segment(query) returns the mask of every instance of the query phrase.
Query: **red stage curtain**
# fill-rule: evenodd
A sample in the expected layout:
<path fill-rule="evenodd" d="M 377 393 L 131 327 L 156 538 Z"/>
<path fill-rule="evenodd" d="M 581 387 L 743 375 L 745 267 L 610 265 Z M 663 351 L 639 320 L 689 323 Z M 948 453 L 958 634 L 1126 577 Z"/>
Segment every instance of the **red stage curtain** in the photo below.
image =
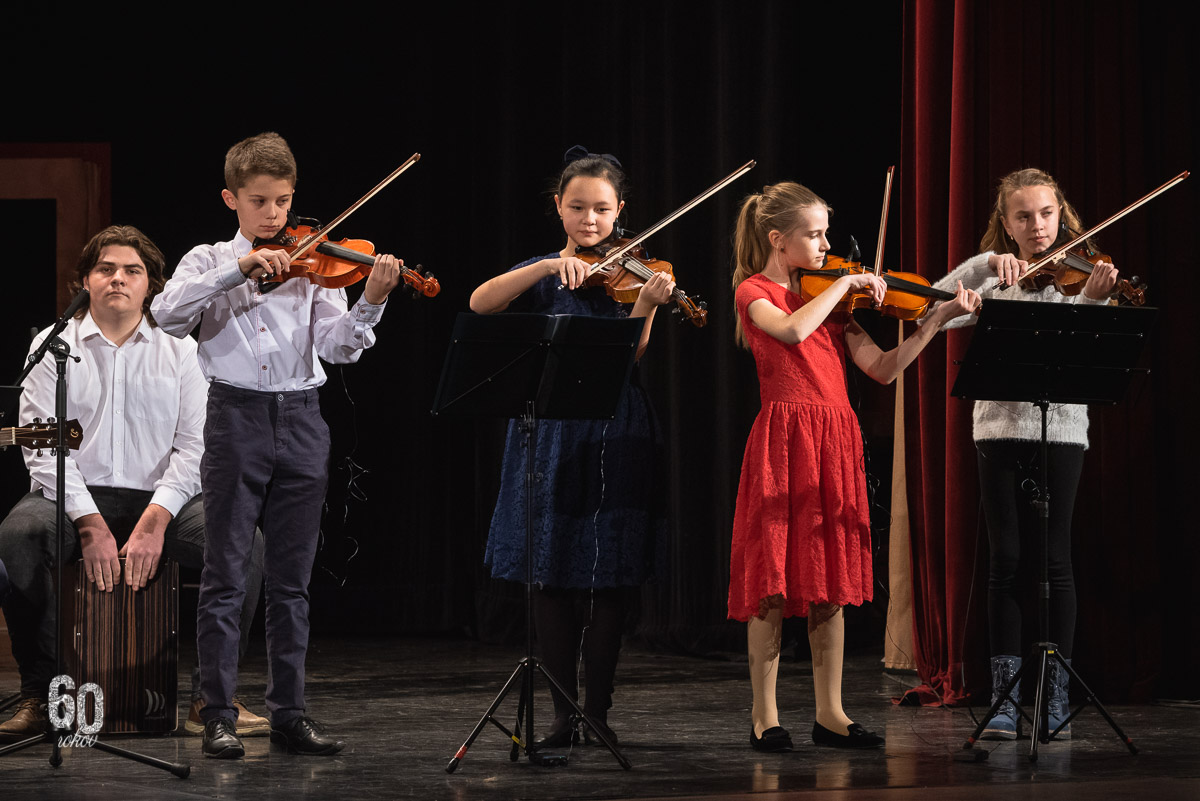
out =
<path fill-rule="evenodd" d="M 999 178 L 1012 170 L 1035 165 L 1055 176 L 1088 225 L 1102 219 L 1196 163 L 1196 50 L 1179 25 L 1124 3 L 940 0 L 909 0 L 904 13 L 902 144 L 900 175 L 902 269 L 936 279 L 977 251 Z M 1170 399 L 1195 395 L 1199 362 L 1195 347 L 1179 348 L 1171 343 L 1196 342 L 1188 308 L 1171 309 L 1170 277 L 1196 268 L 1171 254 L 1173 246 L 1188 246 L 1196 195 L 1193 179 L 1099 237 L 1118 266 L 1145 277 L 1151 283 L 1151 301 L 1162 308 L 1158 337 L 1146 350 L 1151 379 L 1138 379 L 1121 406 L 1091 411 L 1090 443 L 1074 523 L 1075 569 L 1080 608 L 1075 657 L 1090 685 L 1111 700 L 1152 697 L 1165 674 L 1183 674 L 1197 663 L 1196 619 L 1170 609 L 1194 601 L 1194 593 L 1177 558 L 1198 553 L 1188 500 L 1168 487 L 1196 478 L 1196 427 L 1165 426 Z M 923 685 L 913 696 L 925 702 L 958 703 L 989 688 L 986 607 L 987 542 L 979 511 L 970 403 L 947 396 L 970 335 L 969 330 L 952 332 L 926 349 L 906 384 L 908 494 L 911 516 L 916 656 Z M 1026 616 L 1026 640 L 1035 635 L 1035 617 Z M 1166 633 L 1174 621 L 1185 621 L 1173 640 Z"/>

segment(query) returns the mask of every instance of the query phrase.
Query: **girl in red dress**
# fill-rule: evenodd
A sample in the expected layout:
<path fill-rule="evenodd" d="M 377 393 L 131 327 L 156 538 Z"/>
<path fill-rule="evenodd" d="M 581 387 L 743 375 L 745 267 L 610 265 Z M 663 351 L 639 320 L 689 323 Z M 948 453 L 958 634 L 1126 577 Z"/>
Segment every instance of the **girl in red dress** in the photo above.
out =
<path fill-rule="evenodd" d="M 842 606 L 872 600 L 872 578 L 869 520 L 860 430 L 845 389 L 845 356 L 880 383 L 890 383 L 911 362 L 946 321 L 977 309 L 979 295 L 959 285 L 955 300 L 941 304 L 914 334 L 893 350 L 883 352 L 855 322 L 840 323 L 829 316 L 847 291 L 867 291 L 878 304 L 886 293 L 883 280 L 870 274 L 845 275 L 808 303 L 801 301 L 799 269 L 821 267 L 828 249 L 829 206 L 801 184 L 786 182 L 767 187 L 744 202 L 736 226 L 736 267 L 734 275 L 738 343 L 754 352 L 763 402 L 746 446 L 738 494 L 732 544 L 729 618 L 748 622 L 748 648 L 753 698 L 751 746 L 759 751 L 788 751 L 793 747 L 789 733 L 779 725 L 775 694 L 783 616 L 806 616 L 813 661 L 816 713 L 812 737 L 816 744 L 852 748 L 877 747 L 884 739 L 852 722 L 841 706 L 841 684 L 844 630 Z"/>

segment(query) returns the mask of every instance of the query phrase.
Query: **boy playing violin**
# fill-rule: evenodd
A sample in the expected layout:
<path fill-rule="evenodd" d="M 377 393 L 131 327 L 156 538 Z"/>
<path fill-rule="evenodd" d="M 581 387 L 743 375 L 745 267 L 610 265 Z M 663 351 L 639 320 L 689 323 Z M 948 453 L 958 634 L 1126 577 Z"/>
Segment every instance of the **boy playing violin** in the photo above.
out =
<path fill-rule="evenodd" d="M 351 364 L 376 341 L 371 328 L 380 320 L 387 296 L 398 283 L 401 261 L 390 255 L 378 255 L 361 299 L 348 311 L 345 291 L 324 289 L 304 280 L 289 280 L 268 295 L 259 291 L 257 280 L 285 273 L 290 263 L 288 252 L 276 249 L 253 250 L 255 239 L 269 240 L 285 227 L 297 176 L 295 159 L 283 137 L 265 132 L 235 144 L 226 155 L 224 203 L 237 214 L 239 229 L 232 241 L 196 247 L 186 255 L 151 307 L 161 329 L 182 338 L 199 324 L 199 362 L 209 385 L 201 475 L 209 537 L 199 596 L 197 632 L 204 727 L 203 753 L 214 758 L 241 758 L 245 752 L 234 727 L 240 609 L 256 522 L 260 518 L 265 540 L 266 637 L 270 672 L 265 702 L 271 718 L 271 739 L 292 753 L 330 755 L 342 750 L 344 743 L 326 735 L 305 712 L 304 675 L 309 630 L 309 588 L 328 476 L 329 430 L 320 413 L 317 389 L 327 379 L 319 360 Z"/>

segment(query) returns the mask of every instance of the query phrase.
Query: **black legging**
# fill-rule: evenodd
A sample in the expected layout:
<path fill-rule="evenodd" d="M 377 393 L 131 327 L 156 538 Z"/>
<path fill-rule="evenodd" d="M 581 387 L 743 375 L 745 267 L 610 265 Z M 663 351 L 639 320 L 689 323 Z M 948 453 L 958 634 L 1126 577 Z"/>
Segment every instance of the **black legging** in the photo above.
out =
<path fill-rule="evenodd" d="M 1023 539 L 1027 549 L 1025 567 L 1040 576 L 1040 545 L 1037 513 L 1030 504 L 1031 494 L 1022 486 L 1025 481 L 1037 481 L 1040 471 L 1039 442 L 1020 440 L 981 440 L 976 442 L 981 495 L 989 536 L 990 567 L 988 588 L 991 655 L 1022 655 L 1021 606 L 1017 593 L 1017 575 Z M 1077 605 L 1071 562 L 1071 519 L 1084 456 L 1084 447 L 1070 444 L 1049 444 L 1048 449 L 1048 468 L 1050 499 L 1048 550 L 1050 594 L 1050 638 L 1066 658 L 1072 654 Z"/>
<path fill-rule="evenodd" d="M 541 588 L 533 591 L 534 613 L 537 635 L 544 665 L 575 700 L 577 683 L 576 667 L 582 635 L 582 650 L 585 667 L 585 713 L 602 722 L 606 722 L 613 691 L 613 681 L 619 654 L 625 611 L 624 588 L 580 589 Z M 554 696 L 556 718 L 566 718 L 572 711 L 567 703 L 555 691 Z"/>

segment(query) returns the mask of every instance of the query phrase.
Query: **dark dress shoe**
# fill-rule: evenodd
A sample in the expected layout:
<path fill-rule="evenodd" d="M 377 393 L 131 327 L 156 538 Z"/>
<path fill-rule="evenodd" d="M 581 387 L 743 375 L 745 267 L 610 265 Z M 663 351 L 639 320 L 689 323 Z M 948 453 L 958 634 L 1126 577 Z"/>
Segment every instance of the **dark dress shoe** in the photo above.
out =
<path fill-rule="evenodd" d="M 752 724 L 750 742 L 754 750 L 767 753 L 777 753 L 792 752 L 793 744 L 789 733 L 781 726 L 777 726 L 764 730 L 761 738 L 756 736 Z"/>
<path fill-rule="evenodd" d="M 860 724 L 854 723 L 849 725 L 847 735 L 838 734 L 822 726 L 818 723 L 814 723 L 812 734 L 813 742 L 818 745 L 838 748 L 853 749 L 875 748 L 884 745 L 885 739 L 872 732 L 866 731 Z"/>
<path fill-rule="evenodd" d="M 614 747 L 618 745 L 618 738 L 611 728 L 607 725 L 606 721 L 593 717 L 591 721 L 597 731 L 603 734 Z M 585 727 L 584 734 L 586 743 L 590 745 L 603 746 L 604 744 L 596 732 L 589 728 Z"/>
<path fill-rule="evenodd" d="M 301 716 L 281 726 L 272 725 L 270 739 L 272 743 L 284 745 L 289 753 L 304 755 L 334 755 L 344 748 L 344 742 L 325 735 L 320 724 L 308 717 Z"/>
<path fill-rule="evenodd" d="M 578 735 L 575 728 L 573 715 L 566 717 L 556 717 L 546 735 L 534 742 L 534 750 L 561 748 L 566 747 L 578 742 Z"/>
<path fill-rule="evenodd" d="M 202 751 L 206 757 L 221 759 L 241 759 L 244 755 L 244 747 L 236 733 L 234 723 L 223 718 L 216 718 L 205 724 Z"/>

